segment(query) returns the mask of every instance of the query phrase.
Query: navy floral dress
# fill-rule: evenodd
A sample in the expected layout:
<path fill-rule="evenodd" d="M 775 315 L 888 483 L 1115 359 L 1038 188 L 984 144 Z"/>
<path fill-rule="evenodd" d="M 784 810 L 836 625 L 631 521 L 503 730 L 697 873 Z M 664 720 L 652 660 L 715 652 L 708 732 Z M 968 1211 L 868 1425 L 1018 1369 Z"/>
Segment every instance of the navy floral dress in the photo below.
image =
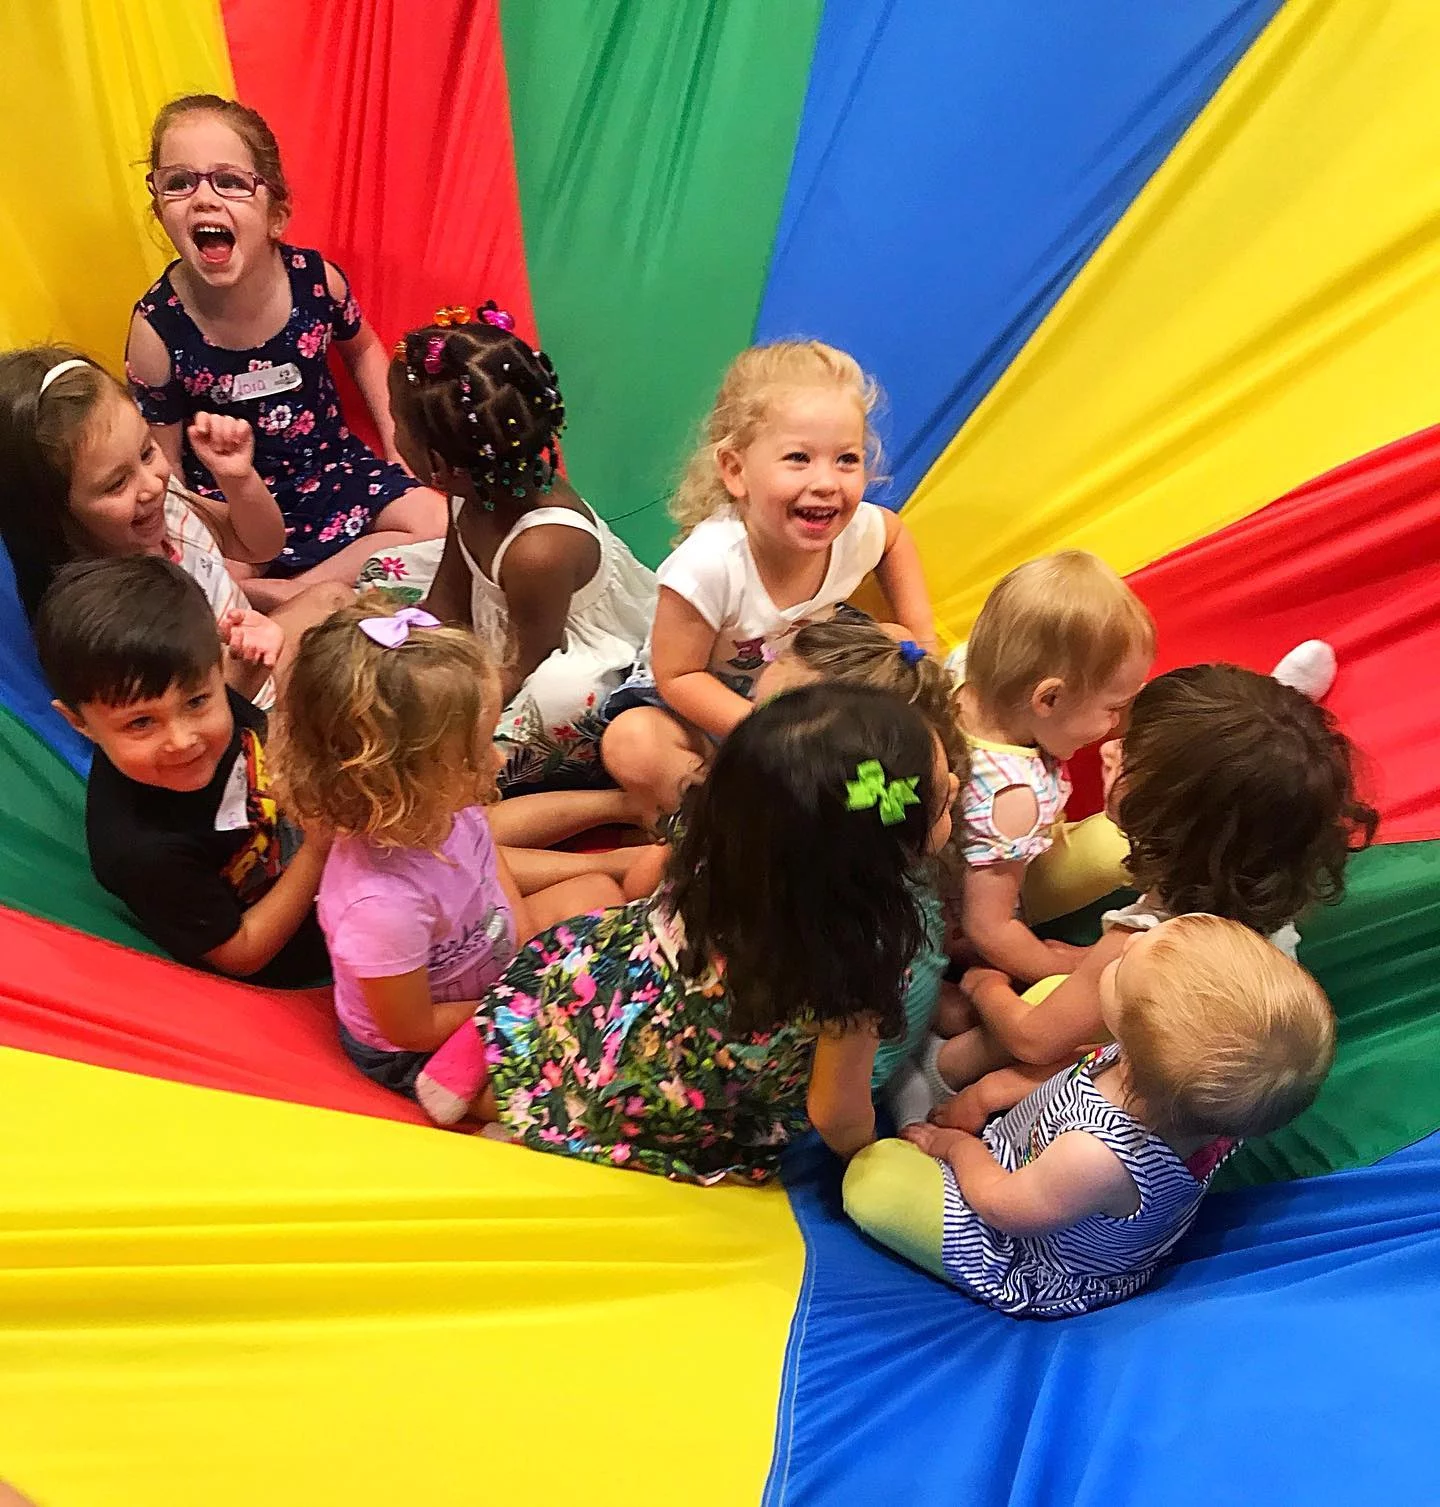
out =
<path fill-rule="evenodd" d="M 163 387 L 145 385 L 127 368 L 133 395 L 151 425 L 186 424 L 201 410 L 248 419 L 256 433 L 255 467 L 271 490 L 286 520 L 287 543 L 267 573 L 291 577 L 324 561 L 355 538 L 371 530 L 380 510 L 419 485 L 402 467 L 381 460 L 345 425 L 326 357 L 333 339 L 351 340 L 361 330 L 362 314 L 350 290 L 342 303 L 332 298 L 327 285 L 325 261 L 318 251 L 279 246 L 291 284 L 293 309 L 285 327 L 264 345 L 243 351 L 212 345 L 185 310 L 172 284 L 175 261 L 135 306 L 169 351 L 172 376 Z M 185 485 L 205 497 L 220 498 L 221 491 L 187 446 L 184 451 Z M 273 370 L 273 380 L 251 376 Z M 246 387 L 270 388 L 247 396 Z"/>
<path fill-rule="evenodd" d="M 655 1173 L 680 1181 L 712 1184 L 729 1176 L 760 1183 L 774 1175 L 787 1142 L 808 1128 L 807 1096 L 816 1035 L 799 1022 L 756 1034 L 737 1033 L 729 1023 L 729 1000 L 722 974 L 712 964 L 700 977 L 687 977 L 678 965 L 683 942 L 679 924 L 659 896 L 561 923 L 524 946 L 481 1003 L 476 1016 L 501 1124 L 532 1149 Z"/>

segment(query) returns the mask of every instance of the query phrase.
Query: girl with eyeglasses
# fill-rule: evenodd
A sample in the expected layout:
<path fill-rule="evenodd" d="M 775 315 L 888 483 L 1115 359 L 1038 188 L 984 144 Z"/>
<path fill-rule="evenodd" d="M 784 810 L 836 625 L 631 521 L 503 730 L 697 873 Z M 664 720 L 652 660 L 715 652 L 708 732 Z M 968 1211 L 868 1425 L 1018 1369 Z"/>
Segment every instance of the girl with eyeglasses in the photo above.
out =
<path fill-rule="evenodd" d="M 201 409 L 247 420 L 256 432 L 256 468 L 278 501 L 286 523 L 286 545 L 260 578 L 252 567 L 231 563 L 253 603 L 266 612 L 309 584 L 324 581 L 352 584 L 372 552 L 445 534 L 445 499 L 417 482 L 399 463 L 387 395 L 388 355 L 360 311 L 343 272 L 314 250 L 299 249 L 281 240 L 292 206 L 276 139 L 258 112 L 215 95 L 191 95 L 167 103 L 153 123 L 147 180 L 154 212 L 179 255 L 135 307 L 128 341 L 127 371 L 137 401 L 167 457 L 190 489 L 204 497 L 219 497 L 217 481 L 185 439 L 186 426 Z M 334 340 L 383 438 L 386 459 L 379 459 L 345 424 L 325 356 Z"/>

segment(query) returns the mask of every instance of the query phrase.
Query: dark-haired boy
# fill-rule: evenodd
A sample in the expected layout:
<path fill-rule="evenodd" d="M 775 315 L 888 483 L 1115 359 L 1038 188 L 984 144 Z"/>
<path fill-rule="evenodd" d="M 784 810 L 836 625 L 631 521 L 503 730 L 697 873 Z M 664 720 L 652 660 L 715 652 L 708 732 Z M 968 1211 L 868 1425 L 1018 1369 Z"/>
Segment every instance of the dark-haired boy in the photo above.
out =
<path fill-rule="evenodd" d="M 211 607 L 193 577 L 161 557 L 134 556 L 76 563 L 62 569 L 42 601 L 34 623 L 37 649 L 62 717 L 96 745 L 87 794 L 86 826 L 91 865 L 98 881 L 127 905 L 146 934 L 180 961 L 282 987 L 316 982 L 329 968 L 313 905 L 328 844 L 302 835 L 278 813 L 265 761 L 266 715 L 226 686 L 222 671 L 222 644 Z"/>

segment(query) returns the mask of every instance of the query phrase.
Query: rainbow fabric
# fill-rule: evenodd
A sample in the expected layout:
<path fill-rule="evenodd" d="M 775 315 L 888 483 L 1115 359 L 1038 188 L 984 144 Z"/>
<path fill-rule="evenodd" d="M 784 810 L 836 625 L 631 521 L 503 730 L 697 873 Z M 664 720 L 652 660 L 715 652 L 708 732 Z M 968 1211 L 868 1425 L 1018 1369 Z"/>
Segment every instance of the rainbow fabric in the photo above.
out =
<path fill-rule="evenodd" d="M 961 640 L 991 583 L 1029 555 L 1074 544 L 1130 574 L 1160 623 L 1162 666 L 1220 657 L 1264 669 L 1299 638 L 1329 637 L 1343 666 L 1331 704 L 1369 758 L 1382 844 L 1353 863 L 1346 901 L 1307 922 L 1302 957 L 1329 988 L 1341 1020 L 1340 1062 L 1319 1103 L 1294 1126 L 1243 1154 L 1173 1274 L 1132 1304 L 1064 1326 L 1023 1325 L 981 1310 L 866 1245 L 839 1217 L 833 1165 L 801 1153 L 780 1190 L 690 1189 L 434 1132 L 343 1063 L 321 997 L 268 994 L 163 963 L 89 875 L 83 841 L 83 749 L 51 711 L 8 580 L 0 580 L 0 1202 L 0 1473 L 53 1506 L 519 1500 L 823 1507 L 861 1502 L 1011 1504 L 1440 1499 L 1440 1469 L 1416 1449 L 1440 1375 L 1439 1073 L 1440 1007 L 1440 441 L 1435 404 L 1440 319 L 1440 117 L 1433 104 L 1440 12 L 1431 1 L 1043 0 L 727 0 L 723 5 L 644 0 L 98 0 L 85 6 L 18 0 L 0 10 L 0 347 L 62 337 L 118 365 L 129 306 L 167 259 L 137 168 L 156 107 L 179 91 L 240 92 L 281 138 L 298 208 L 291 237 L 341 264 L 386 343 L 445 303 L 496 298 L 555 357 L 572 417 L 565 458 L 578 487 L 651 563 L 666 549 L 665 496 L 727 360 L 752 338 L 805 332 L 850 348 L 885 387 L 886 500 L 903 508 L 921 547 L 943 633 Z"/>

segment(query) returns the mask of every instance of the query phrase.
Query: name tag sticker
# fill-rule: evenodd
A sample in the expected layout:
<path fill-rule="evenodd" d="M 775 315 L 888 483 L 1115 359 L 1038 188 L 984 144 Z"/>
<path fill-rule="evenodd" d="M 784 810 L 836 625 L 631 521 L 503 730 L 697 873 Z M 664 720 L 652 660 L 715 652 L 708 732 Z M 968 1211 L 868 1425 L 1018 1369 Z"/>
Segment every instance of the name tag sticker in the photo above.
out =
<path fill-rule="evenodd" d="M 249 790 L 247 765 L 243 749 L 236 756 L 218 806 L 214 823 L 214 831 L 223 832 L 241 830 L 249 825 L 249 816 L 247 802 Z"/>
<path fill-rule="evenodd" d="M 291 362 L 278 366 L 265 367 L 237 374 L 233 380 L 230 396 L 232 403 L 274 396 L 301 387 L 302 377 L 298 366 Z"/>

